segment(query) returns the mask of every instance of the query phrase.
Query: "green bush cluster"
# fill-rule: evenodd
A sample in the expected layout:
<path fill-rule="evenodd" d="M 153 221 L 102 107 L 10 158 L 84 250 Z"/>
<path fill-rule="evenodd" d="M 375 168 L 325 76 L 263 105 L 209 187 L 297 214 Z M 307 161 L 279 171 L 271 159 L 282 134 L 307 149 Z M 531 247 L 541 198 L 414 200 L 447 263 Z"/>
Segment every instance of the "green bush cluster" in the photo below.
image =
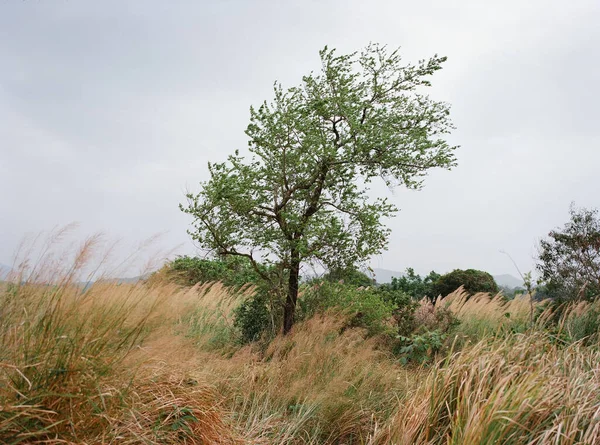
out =
<path fill-rule="evenodd" d="M 367 275 L 367 274 L 353 267 L 347 268 L 338 268 L 331 271 L 324 275 L 323 280 L 331 282 L 341 282 L 356 287 L 367 287 L 375 285 L 375 280 Z"/>
<path fill-rule="evenodd" d="M 400 363 L 405 364 L 411 362 L 419 364 L 424 364 L 430 362 L 435 355 L 443 349 L 448 335 L 437 330 L 427 331 L 421 333 L 414 333 L 409 336 L 399 336 L 395 351 L 400 357 Z"/>
<path fill-rule="evenodd" d="M 396 291 L 401 291 L 411 296 L 413 299 L 418 300 L 427 297 L 433 300 L 438 295 L 434 295 L 433 286 L 440 277 L 441 275 L 432 270 L 427 276 L 422 277 L 411 268 L 407 268 L 405 274 L 400 277 L 393 277 L 391 283 L 381 284 L 383 286 Z"/>
<path fill-rule="evenodd" d="M 442 309 L 436 310 L 435 317 L 427 321 L 416 319 L 415 314 L 420 298 L 433 296 L 436 288 L 440 293 L 451 292 L 463 284 L 468 291 L 493 291 L 497 288 L 492 277 L 484 272 L 471 270 L 455 272 L 442 276 L 432 272 L 423 279 L 410 268 L 404 277 L 394 278 L 391 284 L 376 285 L 373 279 L 354 268 L 333 270 L 321 278 L 304 283 L 301 287 L 296 320 L 307 319 L 319 313 L 338 311 L 347 318 L 347 327 L 363 327 L 371 335 L 384 334 L 390 338 L 402 361 L 421 363 L 431 359 L 439 350 L 456 323 L 456 319 Z M 248 297 L 235 309 L 233 326 L 238 340 L 244 343 L 270 339 L 279 332 L 282 318 L 282 297 L 276 292 L 269 290 L 249 261 L 241 257 L 231 257 L 227 259 L 204 259 L 185 256 L 176 259 L 169 266 L 169 273 L 182 284 L 191 285 L 198 283 L 220 281 L 229 286 L 239 288 L 247 284 L 256 284 L 256 291 Z M 227 337 L 219 334 L 217 344 Z"/>
<path fill-rule="evenodd" d="M 480 292 L 499 293 L 499 288 L 494 279 L 489 273 L 473 269 L 462 270 L 457 269 L 447 274 L 441 275 L 432 270 L 428 275 L 422 277 L 411 268 L 407 268 L 403 276 L 399 277 L 393 277 L 391 283 L 381 284 L 381 287 L 396 291 L 400 291 L 410 296 L 416 300 L 420 300 L 426 297 L 433 301 L 440 295 L 444 297 L 453 292 L 462 285 L 469 294 Z"/>
<path fill-rule="evenodd" d="M 272 326 L 272 312 L 270 308 L 268 295 L 264 290 L 260 289 L 242 302 L 234 311 L 234 327 L 238 330 L 242 343 L 250 343 L 258 340 L 270 331 Z"/>
<path fill-rule="evenodd" d="M 466 292 L 470 294 L 474 294 L 480 292 L 485 292 L 493 294 L 500 292 L 498 286 L 493 277 L 488 273 L 483 271 L 472 269 L 462 270 L 457 269 L 447 274 L 440 276 L 434 283 L 432 287 L 432 292 L 436 297 L 440 295 L 444 297 L 458 289 L 459 287 L 463 286 Z"/>
<path fill-rule="evenodd" d="M 300 309 L 299 314 L 301 318 L 309 318 L 317 313 L 321 313 L 331 310 L 338 310 L 349 317 L 349 327 L 362 327 L 367 329 L 370 334 L 377 334 L 389 330 L 395 307 L 394 302 L 376 288 L 359 288 L 342 282 L 314 281 L 305 287 L 299 300 Z"/>
<path fill-rule="evenodd" d="M 182 256 L 171 262 L 168 266 L 169 274 L 182 284 L 187 285 L 194 285 L 198 283 L 214 282 L 220 281 L 227 286 L 240 287 L 250 283 L 258 283 L 260 277 L 248 259 L 241 257 L 228 257 L 225 259 L 207 259 L 196 257 Z"/>

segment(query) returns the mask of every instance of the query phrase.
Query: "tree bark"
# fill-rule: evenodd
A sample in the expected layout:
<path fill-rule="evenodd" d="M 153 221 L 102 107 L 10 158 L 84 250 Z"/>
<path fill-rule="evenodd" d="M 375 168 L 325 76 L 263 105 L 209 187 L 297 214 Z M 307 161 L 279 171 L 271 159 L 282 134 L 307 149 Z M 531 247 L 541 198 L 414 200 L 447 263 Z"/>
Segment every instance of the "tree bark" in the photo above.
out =
<path fill-rule="evenodd" d="M 284 314 L 283 335 L 289 333 L 294 323 L 294 318 L 298 294 L 299 288 L 300 257 L 298 252 L 293 249 L 290 256 L 291 262 L 288 285 L 288 291 L 284 308 Z"/>

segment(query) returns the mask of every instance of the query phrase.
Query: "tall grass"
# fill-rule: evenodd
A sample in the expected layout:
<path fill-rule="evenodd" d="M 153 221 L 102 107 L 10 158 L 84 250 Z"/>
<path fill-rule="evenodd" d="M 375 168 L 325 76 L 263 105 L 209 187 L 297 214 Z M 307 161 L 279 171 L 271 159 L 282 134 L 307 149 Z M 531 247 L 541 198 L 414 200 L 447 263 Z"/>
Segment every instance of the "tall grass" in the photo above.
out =
<path fill-rule="evenodd" d="M 149 377 L 136 375 L 143 362 L 134 359 L 147 340 L 161 331 L 167 318 L 156 309 L 163 306 L 174 286 L 150 287 L 143 284 L 121 285 L 114 281 L 101 279 L 91 286 L 85 279 L 100 269 L 90 263 L 100 240 L 98 236 L 88 239 L 75 251 L 62 251 L 58 248 L 66 235 L 67 230 L 59 230 L 39 246 L 26 248 L 26 254 L 37 253 L 35 262 L 21 261 L 17 269 L 7 282 L 0 283 L 0 444 L 37 443 L 233 443 L 237 441 L 226 426 L 217 396 L 208 385 L 190 390 L 168 373 Z"/>
<path fill-rule="evenodd" d="M 566 347 L 558 345 L 543 332 L 524 334 L 515 334 L 503 340 L 484 339 L 470 348 L 450 356 L 430 373 L 410 399 L 410 403 L 400 405 L 393 420 L 373 438 L 372 443 L 419 444 L 593 444 L 600 443 L 600 353 L 596 350 L 590 350 L 577 343 Z"/>
<path fill-rule="evenodd" d="M 549 315 L 539 316 L 536 325 L 530 325 L 528 297 L 512 300 L 481 294 L 468 298 L 460 291 L 431 307 L 423 301 L 415 317 L 423 329 L 436 329 L 449 320 L 446 310 L 461 321 L 457 329 L 448 321 L 448 334 L 470 338 L 426 367 L 404 366 L 390 351 L 389 336 L 375 336 L 343 319 L 343 312 L 316 315 L 296 325 L 289 335 L 266 342 L 242 346 L 232 322 L 233 311 L 249 289 L 233 294 L 219 284 L 183 288 L 157 275 L 146 282 L 123 284 L 106 279 L 83 285 L 99 266 L 90 266 L 98 239 L 93 237 L 68 255 L 56 254 L 52 246 L 64 233 L 42 247 L 8 282 L 0 283 L 0 443 L 175 444 L 329 444 L 333 445 L 428 444 L 600 444 L 600 354 L 598 346 L 598 304 L 582 304 L 565 309 L 558 324 L 548 325 Z"/>
<path fill-rule="evenodd" d="M 377 339 L 367 337 L 366 329 L 343 329 L 344 321 L 326 316 L 313 318 L 297 326 L 289 336 L 277 338 L 262 355 L 255 354 L 252 361 L 245 358 L 245 365 L 230 369 L 224 392 L 234 395 L 232 409 L 236 412 L 240 428 L 254 438 L 261 438 L 272 444 L 297 443 L 365 443 L 375 423 L 388 418 L 398 400 L 402 400 L 415 383 L 415 374 L 395 365 L 388 355 L 378 348 Z"/>
<path fill-rule="evenodd" d="M 473 341 L 501 332 L 523 332 L 530 327 L 530 312 L 531 304 L 529 295 L 519 295 L 512 299 L 508 299 L 501 294 L 492 295 L 485 293 L 478 293 L 471 296 L 462 287 L 445 298 L 439 298 L 434 306 L 426 300 L 422 300 L 419 312 L 424 313 L 433 313 L 441 309 L 449 311 L 461 322 L 457 332 Z M 534 309 L 543 307 L 544 302 L 534 302 Z"/>

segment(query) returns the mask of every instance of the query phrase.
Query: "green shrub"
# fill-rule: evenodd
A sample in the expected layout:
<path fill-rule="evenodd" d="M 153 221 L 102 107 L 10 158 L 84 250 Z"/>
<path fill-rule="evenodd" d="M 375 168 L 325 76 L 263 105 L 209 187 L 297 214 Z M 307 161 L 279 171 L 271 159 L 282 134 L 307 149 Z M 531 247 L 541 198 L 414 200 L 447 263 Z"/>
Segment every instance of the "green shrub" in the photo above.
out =
<path fill-rule="evenodd" d="M 239 288 L 247 284 L 259 282 L 259 276 L 252 266 L 248 259 L 241 257 L 228 257 L 224 260 L 218 259 L 205 259 L 197 257 L 182 256 L 176 259 L 169 264 L 169 274 L 182 284 L 191 286 L 200 283 L 220 281 L 225 285 Z"/>
<path fill-rule="evenodd" d="M 244 343 L 250 343 L 258 340 L 272 328 L 272 316 L 269 305 L 268 295 L 264 290 L 260 290 L 245 300 L 234 312 L 234 327 L 239 331 L 241 338 Z"/>
<path fill-rule="evenodd" d="M 382 300 L 393 307 L 392 315 L 399 335 L 408 335 L 416 328 L 415 311 L 418 306 L 418 302 L 411 297 L 410 295 L 399 289 L 395 289 L 390 286 L 380 286 L 373 290 L 378 294 Z"/>
<path fill-rule="evenodd" d="M 323 277 L 324 281 L 335 282 L 339 282 L 356 287 L 367 287 L 375 285 L 375 280 L 364 273 L 353 267 L 349 268 L 332 270 Z"/>
<path fill-rule="evenodd" d="M 390 330 L 393 313 L 395 307 L 393 303 L 386 300 L 382 294 L 375 288 L 358 289 L 354 286 L 341 283 L 325 282 L 315 282 L 305 288 L 299 301 L 299 314 L 301 318 L 309 318 L 315 314 L 324 312 L 331 309 L 338 309 L 349 317 L 349 326 L 365 327 L 371 335 Z"/>
<path fill-rule="evenodd" d="M 431 271 L 427 276 L 423 277 L 415 273 L 413 268 L 407 268 L 405 274 L 400 277 L 393 277 L 391 283 L 382 284 L 381 286 L 395 291 L 401 291 L 409 295 L 416 300 L 421 300 L 422 298 L 427 297 L 434 300 L 437 295 L 434 295 L 433 288 L 434 283 L 440 278 L 440 275 L 434 271 Z"/>
<path fill-rule="evenodd" d="M 493 294 L 498 293 L 499 289 L 493 277 L 489 273 L 473 269 L 463 270 L 457 269 L 447 274 L 443 275 L 437 279 L 432 288 L 433 295 L 436 297 L 440 295 L 444 297 L 458 289 L 459 287 L 464 286 L 465 291 L 470 294 L 474 294 L 480 292 L 485 292 Z"/>
<path fill-rule="evenodd" d="M 413 363 L 422 364 L 430 362 L 437 353 L 441 351 L 447 338 L 448 334 L 435 330 L 426 332 L 419 334 L 413 334 L 410 336 L 398 336 L 398 344 L 396 348 L 396 352 L 400 357 L 400 362 L 403 364 Z"/>

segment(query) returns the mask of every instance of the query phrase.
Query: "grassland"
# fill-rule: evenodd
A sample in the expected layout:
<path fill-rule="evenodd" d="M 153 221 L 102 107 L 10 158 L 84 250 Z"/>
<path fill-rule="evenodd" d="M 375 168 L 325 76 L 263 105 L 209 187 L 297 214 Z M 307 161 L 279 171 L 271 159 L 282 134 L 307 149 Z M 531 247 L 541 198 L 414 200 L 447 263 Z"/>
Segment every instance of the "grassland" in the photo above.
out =
<path fill-rule="evenodd" d="M 545 322 L 553 316 L 549 312 L 536 315 L 537 324 L 529 325 L 529 299 L 508 300 L 481 294 L 469 299 L 459 291 L 434 306 L 422 302 L 416 313 L 420 324 L 432 323 L 441 307 L 451 312 L 461 321 L 432 360 L 423 365 L 403 364 L 390 350 L 388 336 L 370 336 L 365 329 L 350 326 L 342 313 L 321 313 L 298 324 L 289 336 L 245 346 L 237 342 L 231 313 L 249 289 L 232 294 L 219 283 L 190 287 L 181 287 L 159 277 L 145 283 L 123 284 L 100 280 L 85 289 L 75 281 L 91 246 L 84 245 L 70 266 L 45 273 L 50 264 L 41 265 L 37 274 L 0 284 L 0 443 L 15 444 L 394 444 L 600 444 L 600 353 L 594 336 L 576 334 L 590 328 L 583 317 L 596 309 L 587 304 L 571 308 L 551 330 Z"/>

